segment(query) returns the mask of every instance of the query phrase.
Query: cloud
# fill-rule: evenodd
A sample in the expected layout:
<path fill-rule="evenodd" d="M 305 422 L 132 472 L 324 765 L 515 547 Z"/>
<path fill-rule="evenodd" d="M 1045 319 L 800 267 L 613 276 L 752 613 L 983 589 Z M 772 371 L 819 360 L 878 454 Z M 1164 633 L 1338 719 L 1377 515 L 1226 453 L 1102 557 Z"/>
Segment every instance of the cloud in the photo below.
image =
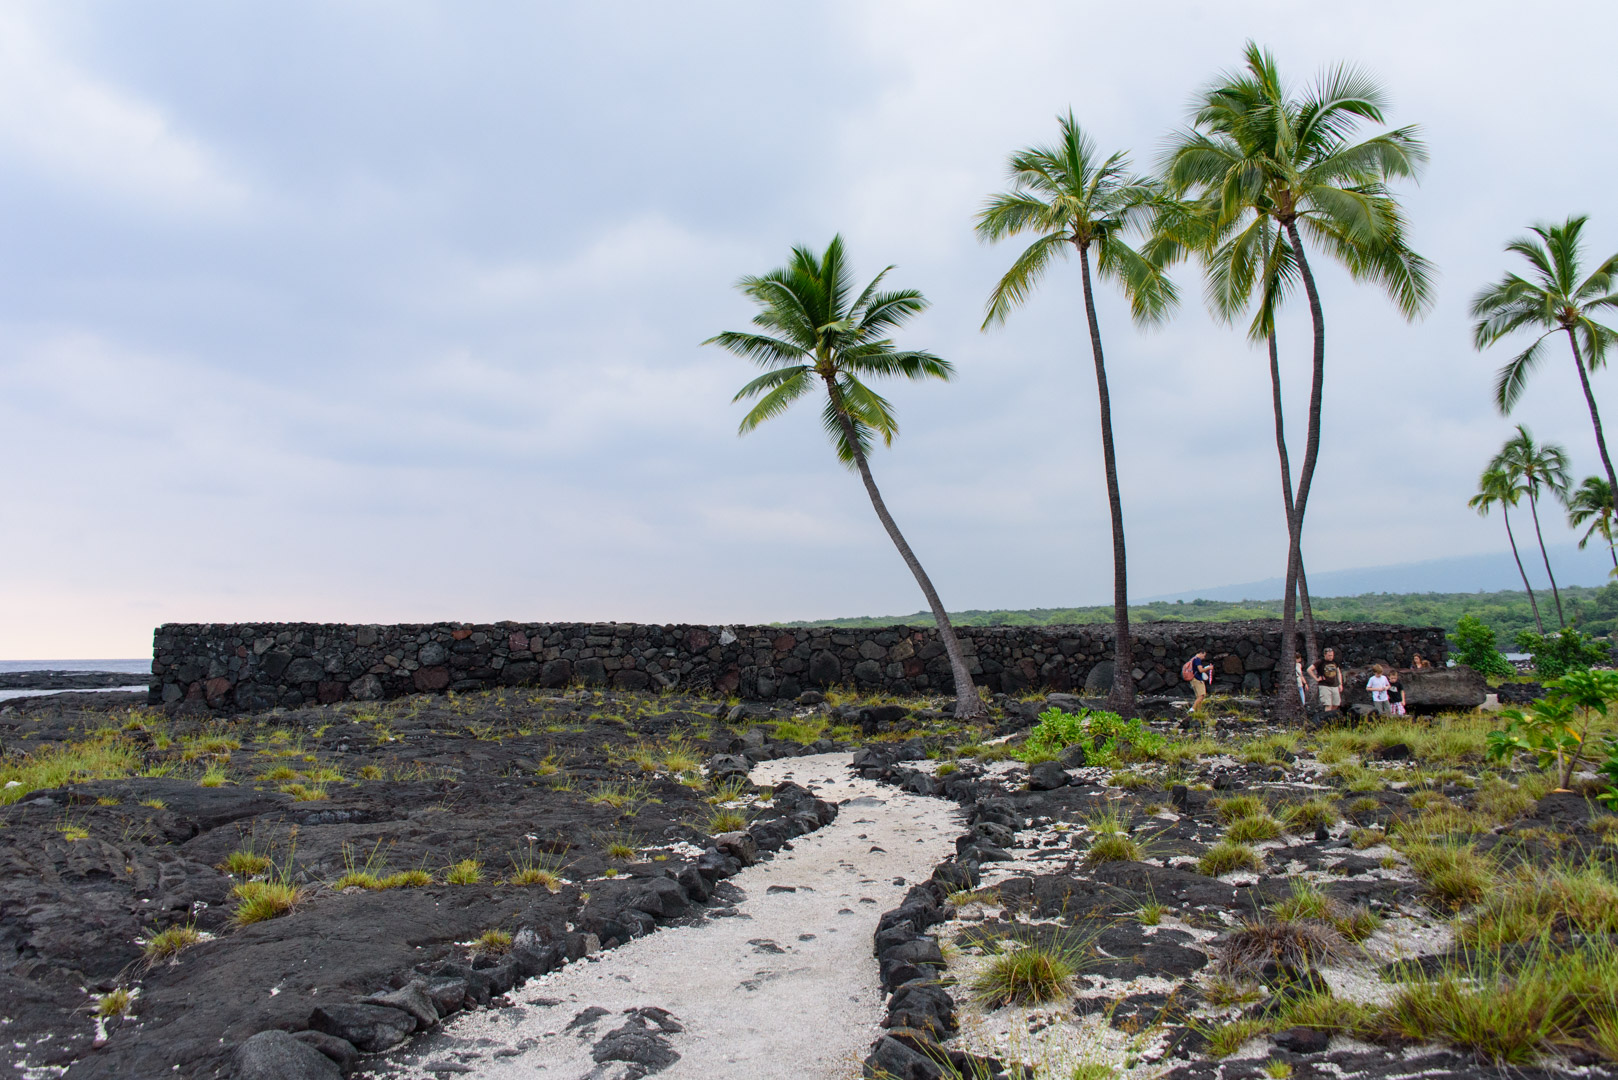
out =
<path fill-rule="evenodd" d="M 248 187 L 230 174 L 208 147 L 179 129 L 160 106 L 87 73 L 61 55 L 26 8 L 13 6 L 0 10 L 0 151 L 56 181 L 65 181 L 92 195 L 182 215 L 209 215 L 239 210 L 248 200 Z"/>

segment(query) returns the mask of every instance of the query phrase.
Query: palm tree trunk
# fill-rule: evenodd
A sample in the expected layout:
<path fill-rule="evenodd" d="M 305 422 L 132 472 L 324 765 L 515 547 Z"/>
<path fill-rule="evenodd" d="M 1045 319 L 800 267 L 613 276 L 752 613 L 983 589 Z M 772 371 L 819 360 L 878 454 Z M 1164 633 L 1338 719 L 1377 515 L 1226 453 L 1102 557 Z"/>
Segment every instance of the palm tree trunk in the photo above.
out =
<path fill-rule="evenodd" d="M 1600 455 L 1607 474 L 1611 491 L 1618 493 L 1618 479 L 1606 447 L 1600 417 L 1590 384 L 1586 367 L 1581 356 L 1573 329 L 1568 327 L 1567 332 L 1573 352 L 1580 380 L 1592 421 Z"/>
<path fill-rule="evenodd" d="M 1521 560 L 1509 520 L 1509 506 L 1502 501 L 1502 510 L 1508 537 L 1515 561 L 1530 601 L 1536 624 L 1536 630 L 1542 637 L 1544 633 L 1542 621 L 1535 597 Z"/>
<path fill-rule="evenodd" d="M 1537 491 L 1531 485 L 1529 491 L 1531 513 L 1533 518 L 1537 540 L 1542 552 L 1542 557 L 1553 592 L 1557 609 L 1560 626 L 1565 627 L 1565 620 L 1558 590 L 1548 558 L 1548 554 L 1543 539 L 1537 514 Z"/>
<path fill-rule="evenodd" d="M 1301 534 L 1309 492 L 1318 457 L 1321 422 L 1325 348 L 1325 333 L 1323 311 L 1316 284 L 1307 260 L 1295 218 L 1285 223 L 1305 288 L 1313 327 L 1312 377 L 1305 450 L 1289 525 L 1291 543 L 1288 558 L 1287 582 L 1295 582 L 1301 563 Z M 1283 674 L 1280 698 L 1284 712 L 1296 715 L 1301 712 L 1301 705 L 1293 706 L 1292 666 L 1296 648 L 1296 601 L 1290 589 L 1284 599 L 1281 652 L 1276 671 Z"/>
<path fill-rule="evenodd" d="M 1305 628 L 1305 649 L 1306 667 L 1313 667 L 1319 659 L 1318 638 L 1315 627 L 1298 537 L 1291 527 L 1293 520 L 1293 495 L 1289 455 L 1285 439 L 1282 391 L 1276 335 L 1272 329 L 1267 338 L 1272 384 L 1272 399 L 1277 445 L 1283 489 L 1284 508 L 1288 524 L 1289 544 L 1299 548 L 1298 555 L 1296 588 L 1301 606 Z"/>
<path fill-rule="evenodd" d="M 947 613 L 933 585 L 888 510 L 875 482 L 851 420 L 842 409 L 841 396 L 832 380 L 827 379 L 828 390 L 836 403 L 844 434 L 853 453 L 857 467 L 876 514 L 923 592 L 937 624 L 938 632 L 949 660 L 956 692 L 956 719 L 977 719 L 986 715 L 986 710 L 966 665 L 965 656 Z"/>
<path fill-rule="evenodd" d="M 1114 608 L 1115 638 L 1113 683 L 1108 697 L 1109 708 L 1126 718 L 1134 716 L 1135 710 L 1132 647 L 1129 624 L 1125 538 L 1110 412 L 1110 402 L 1100 332 L 1094 304 L 1087 245 L 1078 245 L 1081 262 L 1083 291 L 1096 374 L 1104 464 L 1111 520 L 1114 572 Z"/>

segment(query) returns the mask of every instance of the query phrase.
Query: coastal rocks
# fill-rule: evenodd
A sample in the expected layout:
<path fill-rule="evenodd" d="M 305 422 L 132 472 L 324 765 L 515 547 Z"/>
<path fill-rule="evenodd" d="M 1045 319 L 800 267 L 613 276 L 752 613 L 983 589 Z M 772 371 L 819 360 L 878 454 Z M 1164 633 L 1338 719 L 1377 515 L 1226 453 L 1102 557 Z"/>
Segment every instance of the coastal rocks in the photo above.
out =
<path fill-rule="evenodd" d="M 377 1005 L 355 1004 L 335 1004 L 316 1008 L 308 1018 L 308 1028 L 346 1041 L 365 1053 L 380 1053 L 401 1043 L 419 1027 L 416 1018 L 401 1009 Z"/>

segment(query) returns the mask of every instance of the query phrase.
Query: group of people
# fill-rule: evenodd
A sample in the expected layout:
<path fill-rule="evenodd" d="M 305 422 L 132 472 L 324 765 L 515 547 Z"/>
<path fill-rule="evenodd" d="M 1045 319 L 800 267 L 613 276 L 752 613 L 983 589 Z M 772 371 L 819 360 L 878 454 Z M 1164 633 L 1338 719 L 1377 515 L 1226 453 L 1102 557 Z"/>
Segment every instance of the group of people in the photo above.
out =
<path fill-rule="evenodd" d="M 1309 683 L 1315 684 L 1320 705 L 1327 714 L 1341 712 L 1345 672 L 1337 662 L 1334 648 L 1326 648 L 1321 660 L 1305 668 L 1302 654 L 1295 656 L 1295 675 L 1301 704 L 1307 705 Z M 1406 715 L 1405 695 L 1398 669 L 1386 669 L 1380 664 L 1374 664 L 1365 688 L 1371 695 L 1373 712 L 1382 715 Z M 1211 687 L 1214 666 L 1208 661 L 1206 650 L 1200 650 L 1182 667 L 1182 676 L 1192 685 L 1194 711 L 1200 708 Z M 1423 670 L 1432 667 L 1430 662 L 1417 653 L 1412 660 L 1411 670 Z"/>

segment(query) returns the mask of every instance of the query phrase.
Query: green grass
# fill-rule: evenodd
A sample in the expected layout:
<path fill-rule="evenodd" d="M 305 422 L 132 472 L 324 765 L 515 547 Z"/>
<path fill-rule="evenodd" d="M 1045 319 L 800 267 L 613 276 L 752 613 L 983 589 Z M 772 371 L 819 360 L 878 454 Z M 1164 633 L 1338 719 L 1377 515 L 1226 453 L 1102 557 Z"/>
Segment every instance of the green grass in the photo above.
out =
<path fill-rule="evenodd" d="M 1282 820 L 1287 830 L 1296 833 L 1311 832 L 1322 826 L 1328 827 L 1336 823 L 1339 817 L 1334 800 L 1324 796 L 1317 796 L 1300 803 L 1288 804 L 1282 808 Z"/>
<path fill-rule="evenodd" d="M 0 805 L 11 805 L 34 791 L 90 781 L 131 777 L 140 766 L 140 756 L 133 745 L 121 739 L 98 739 L 91 741 L 39 750 L 31 754 L 0 760 Z M 18 786 L 7 787 L 14 781 Z"/>
<path fill-rule="evenodd" d="M 1220 820 L 1228 825 L 1241 819 L 1268 814 L 1267 804 L 1259 796 L 1248 794 L 1213 800 L 1213 806 Z"/>
<path fill-rule="evenodd" d="M 1057 1000 L 1068 993 L 1074 972 L 1072 964 L 1059 950 L 1043 947 L 1029 946 L 996 955 L 973 983 L 972 990 L 979 1000 L 991 1006 L 1015 1004 L 1034 1004 Z"/>
<path fill-rule="evenodd" d="M 1226 831 L 1226 840 L 1240 844 L 1274 840 L 1282 834 L 1282 824 L 1267 813 L 1263 813 L 1237 819 L 1232 822 Z"/>
<path fill-rule="evenodd" d="M 192 923 L 174 926 L 152 934 L 143 944 L 143 954 L 148 963 L 153 963 L 176 956 L 185 949 L 201 941 L 201 934 Z"/>
<path fill-rule="evenodd" d="M 565 883 L 561 876 L 562 864 L 560 856 L 543 853 L 536 853 L 531 844 L 523 855 L 511 857 L 512 869 L 505 879 L 507 884 L 517 886 L 542 886 L 553 894 L 559 892 Z"/>
<path fill-rule="evenodd" d="M 1442 906 L 1454 909 L 1477 903 L 1482 900 L 1495 881 L 1494 864 L 1469 844 L 1419 842 L 1404 845 L 1403 852 L 1432 900 Z"/>
<path fill-rule="evenodd" d="M 1618 873 L 1610 863 L 1593 861 L 1581 867 L 1560 865 L 1545 869 L 1525 866 L 1488 889 L 1458 927 L 1457 938 L 1465 944 L 1490 946 L 1546 940 L 1566 940 L 1569 935 L 1618 935 Z"/>
<path fill-rule="evenodd" d="M 126 1015 L 133 1004 L 134 996 L 127 988 L 119 987 L 97 996 L 95 1000 L 94 1012 L 97 1017 L 105 1019 Z"/>
<path fill-rule="evenodd" d="M 501 955 L 510 950 L 514 939 L 511 933 L 502 929 L 491 929 L 484 932 L 472 945 L 473 950 L 481 954 L 494 955 Z"/>
<path fill-rule="evenodd" d="M 431 884 L 433 880 L 432 876 L 429 872 L 419 869 L 412 869 L 391 874 L 381 879 L 377 886 L 381 889 L 424 887 Z"/>
<path fill-rule="evenodd" d="M 444 878 L 446 883 L 454 885 L 471 885 L 480 883 L 484 876 L 484 869 L 481 861 L 474 858 L 468 858 L 459 861 L 446 868 Z"/>
<path fill-rule="evenodd" d="M 272 861 L 267 855 L 253 851 L 253 844 L 249 843 L 242 848 L 227 855 L 222 867 L 227 873 L 237 877 L 250 878 L 264 873 L 272 867 Z"/>
<path fill-rule="evenodd" d="M 709 835 L 745 830 L 749 823 L 749 817 L 741 808 L 714 808 L 700 827 Z"/>
<path fill-rule="evenodd" d="M 1239 870 L 1258 871 L 1262 865 L 1259 855 L 1247 844 L 1235 843 L 1227 839 L 1219 842 L 1208 849 L 1198 860 L 1198 871 L 1207 876 L 1216 877 Z"/>
<path fill-rule="evenodd" d="M 248 881 L 235 885 L 231 892 L 237 903 L 232 912 L 232 920 L 240 927 L 282 916 L 291 912 L 304 897 L 303 890 L 286 881 Z"/>

